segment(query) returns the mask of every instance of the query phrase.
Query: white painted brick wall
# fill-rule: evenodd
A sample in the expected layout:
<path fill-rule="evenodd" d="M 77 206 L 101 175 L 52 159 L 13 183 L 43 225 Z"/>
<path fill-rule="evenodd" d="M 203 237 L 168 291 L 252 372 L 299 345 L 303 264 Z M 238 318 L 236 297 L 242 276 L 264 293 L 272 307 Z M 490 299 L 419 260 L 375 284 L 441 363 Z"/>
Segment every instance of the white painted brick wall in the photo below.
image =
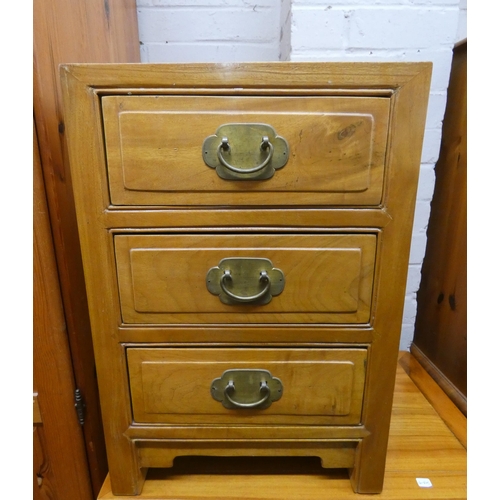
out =
<path fill-rule="evenodd" d="M 141 48 L 141 61 L 146 62 L 216 62 L 249 61 L 267 61 L 280 60 L 280 42 L 281 12 L 280 3 L 272 0 L 256 0 L 252 1 L 232 0 L 137 0 L 138 25 Z M 286 57 L 289 52 L 289 46 L 286 50 Z"/>
<path fill-rule="evenodd" d="M 464 0 L 346 0 L 337 2 L 324 0 L 295 0 L 292 6 L 291 61 L 433 61 L 433 74 L 421 163 L 421 171 L 418 189 L 407 283 L 400 349 L 408 350 L 413 338 L 416 310 L 416 294 L 420 284 L 422 263 L 425 253 L 427 238 L 426 234 L 435 179 L 434 172 L 435 163 L 439 157 L 442 121 L 446 104 L 447 90 L 452 59 L 452 49 L 459 35 L 460 1 L 464 12 Z"/>
<path fill-rule="evenodd" d="M 459 22 L 457 31 L 456 40 L 458 42 L 465 40 L 467 37 L 467 0 L 460 0 L 459 7 L 460 8 L 459 13 Z"/>
<path fill-rule="evenodd" d="M 420 273 L 426 245 L 426 234 L 434 185 L 434 167 L 439 154 L 442 123 L 446 102 L 453 47 L 455 42 L 466 37 L 467 0 L 211 0 L 137 0 L 142 62 L 215 62 L 283 60 L 306 61 L 432 61 L 434 66 L 422 156 L 407 284 L 401 343 L 400 349 L 408 349 L 413 338 L 416 309 L 416 295 L 420 282 Z"/>

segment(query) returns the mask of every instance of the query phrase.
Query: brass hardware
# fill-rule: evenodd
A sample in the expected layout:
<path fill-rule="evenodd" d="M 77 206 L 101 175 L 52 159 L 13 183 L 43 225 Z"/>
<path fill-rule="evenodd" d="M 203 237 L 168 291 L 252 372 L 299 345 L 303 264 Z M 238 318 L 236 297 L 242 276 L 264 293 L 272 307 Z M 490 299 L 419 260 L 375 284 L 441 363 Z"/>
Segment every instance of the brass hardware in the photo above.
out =
<path fill-rule="evenodd" d="M 280 399 L 283 393 L 283 385 L 279 378 L 273 377 L 269 371 L 260 369 L 231 369 L 224 372 L 221 377 L 213 380 L 211 386 L 211 393 L 213 398 L 223 404 L 223 406 L 229 409 L 266 409 L 274 402 Z"/>
<path fill-rule="evenodd" d="M 222 303 L 233 305 L 238 304 L 246 304 L 261 305 L 269 303 L 273 296 L 280 294 L 284 290 L 285 280 L 283 273 L 280 269 L 274 268 L 272 263 L 269 259 L 261 258 L 227 258 L 220 261 L 218 266 L 210 269 L 206 276 L 207 289 L 213 294 L 218 295 Z"/>
<path fill-rule="evenodd" d="M 288 143 L 284 138 L 277 135 L 273 127 L 267 124 L 251 123 L 231 123 L 222 125 L 218 128 L 215 134 L 206 138 L 203 144 L 202 151 L 203 159 L 208 166 L 215 169 L 219 177 L 228 180 L 262 180 L 271 178 L 276 170 L 281 168 L 287 163 L 289 155 Z"/>

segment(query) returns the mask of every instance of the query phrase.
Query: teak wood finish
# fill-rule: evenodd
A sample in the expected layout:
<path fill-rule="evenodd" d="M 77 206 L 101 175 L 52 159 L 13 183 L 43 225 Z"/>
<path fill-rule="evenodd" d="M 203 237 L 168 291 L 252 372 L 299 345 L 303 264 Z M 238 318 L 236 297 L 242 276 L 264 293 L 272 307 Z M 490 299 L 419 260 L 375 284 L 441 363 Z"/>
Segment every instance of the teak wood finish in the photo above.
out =
<path fill-rule="evenodd" d="M 66 65 L 61 69 L 69 151 L 91 319 L 112 488 L 115 495 L 140 494 L 147 467 L 167 466 L 175 455 L 318 455 L 326 467 L 348 467 L 354 491 L 374 494 L 382 489 L 416 190 L 431 71 L 430 63 L 389 64 L 325 63 L 256 63 L 248 64 L 102 65 Z M 238 369 L 240 361 L 265 370 L 268 361 L 279 378 L 280 358 L 288 386 L 294 383 L 290 355 L 308 366 L 310 384 L 303 381 L 305 402 L 322 387 L 312 387 L 321 375 L 320 359 L 333 360 L 344 350 L 366 353 L 366 364 L 353 360 L 353 381 L 349 388 L 339 387 L 338 406 L 349 406 L 356 418 L 343 423 L 324 412 L 311 418 L 290 407 L 285 386 L 282 398 L 269 407 L 277 417 L 262 410 L 211 410 L 205 393 L 198 411 L 184 419 L 175 416 L 180 401 L 170 404 L 162 399 L 172 397 L 169 381 L 195 398 L 203 384 L 210 391 L 213 361 L 232 357 Z M 346 239 L 349 256 L 361 254 L 355 265 L 339 251 L 338 275 L 346 268 L 346 278 L 331 278 L 347 289 L 333 292 L 325 310 L 320 288 L 328 294 L 329 281 L 323 276 L 308 276 L 306 251 L 298 258 L 297 283 L 271 300 L 271 321 L 263 322 L 267 305 L 236 306 L 229 320 L 220 311 L 225 308 L 206 290 L 203 272 L 190 297 L 183 282 L 171 278 L 185 265 L 182 257 L 168 271 L 161 252 L 185 251 L 197 265 L 206 260 L 206 270 L 218 263 L 220 249 L 261 248 L 263 258 L 272 244 L 277 258 L 299 242 L 320 260 L 325 260 L 329 242 Z M 192 116 L 212 103 L 220 121 L 210 116 L 210 127 L 232 122 L 235 105 L 253 117 L 269 105 L 268 123 L 294 103 L 305 116 L 308 141 L 302 145 L 296 132 L 290 139 L 290 161 L 268 181 L 225 181 L 229 187 L 222 190 L 216 172 L 204 165 L 200 143 L 198 160 L 193 153 L 192 137 L 199 137 Z M 293 158 L 325 160 L 326 152 L 322 134 L 354 135 L 359 122 L 360 143 L 345 150 L 347 165 L 360 170 L 366 186 L 352 191 L 353 174 L 324 189 L 324 170 L 340 164 L 334 153 L 316 173 L 318 182 L 303 183 L 302 172 L 308 165 Z M 156 117 L 155 112 L 179 98 L 189 119 Z M 138 353 L 158 361 L 165 382 L 154 381 L 154 372 L 143 371 L 141 383 Z M 172 191 L 167 191 L 164 178 L 170 178 L 168 167 L 190 171 L 182 191 L 174 178 Z M 178 313 L 172 305 L 158 307 L 158 293 L 173 301 L 176 296 L 175 289 L 190 314 Z M 118 114 L 121 102 L 139 106 L 137 116 L 116 116 L 106 107 L 109 101 Z M 192 191 L 192 184 L 199 187 L 199 176 L 212 174 L 210 192 Z M 337 112 L 372 116 L 347 123 L 333 116 Z M 147 117 L 168 124 L 164 135 L 147 127 Z M 186 354 L 186 362 L 174 376 L 168 360 Z M 288 168 L 300 172 L 295 183 L 278 177 Z M 197 380 L 188 372 L 198 354 L 202 359 Z M 200 313 L 208 300 L 217 305 L 219 313 Z M 158 165 L 158 148 L 170 148 L 164 165 Z M 296 117 L 281 122 L 282 129 L 297 130 Z M 132 264 L 135 249 L 142 249 L 151 255 Z M 116 140 L 116 125 L 124 118 L 121 145 Z M 335 310 L 345 301 L 353 320 Z M 350 386 L 343 374 L 333 385 Z M 329 106 L 323 117 L 317 106 L 322 102 Z M 291 255 L 283 256 L 283 267 L 291 266 Z M 311 132 L 316 119 L 320 122 L 318 136 Z M 135 176 L 145 170 L 146 186 Z M 365 132 L 369 122 L 372 128 L 370 143 Z M 152 166 L 143 162 L 144 155 L 152 157 Z M 305 298 L 286 297 L 289 290 Z M 160 277 L 153 254 L 159 256 Z M 155 411 L 156 418 L 145 417 L 147 411 Z M 282 250 L 276 241 L 289 241 Z M 155 410 L 156 394 L 163 395 Z M 312 110 L 301 103 L 314 102 Z M 174 144 L 165 139 L 171 131 Z M 127 175 L 120 180 L 116 169 Z M 216 259 L 207 258 L 213 250 Z"/>
<path fill-rule="evenodd" d="M 390 101 L 386 99 L 358 98 L 354 113 L 351 99 L 343 97 L 319 97 L 245 96 L 241 97 L 191 96 L 157 96 L 153 97 L 122 96 L 102 98 L 110 181 L 111 200 L 114 205 L 133 204 L 147 205 L 190 204 L 195 193 L 199 204 L 281 204 L 292 205 L 312 203 L 309 193 L 314 193 L 314 204 L 350 204 L 377 205 L 381 198 Z M 268 123 L 271 121 L 277 134 L 285 137 L 292 152 L 286 166 L 265 183 L 261 181 L 229 182 L 220 178 L 200 160 L 200 146 L 207 137 L 214 134 L 221 123 Z M 167 137 L 163 130 L 170 130 Z"/>
<path fill-rule="evenodd" d="M 207 323 L 369 323 L 376 247 L 376 236 L 372 234 L 353 235 L 228 234 L 194 235 L 114 236 L 123 324 L 144 323 L 161 324 L 176 323 L 192 324 Z M 284 292 L 272 299 L 265 307 L 249 304 L 224 304 L 217 295 L 206 294 L 205 276 L 211 267 L 217 266 L 224 257 L 259 258 L 263 253 L 285 276 Z"/>
<path fill-rule="evenodd" d="M 460 436 L 465 435 L 467 420 L 408 351 L 401 355 L 397 369 L 383 492 L 376 496 L 377 500 L 464 500 L 468 497 L 467 472 L 467 453 Z M 247 500 L 300 500 L 304 499 L 325 500 L 349 500 L 360 496 L 352 491 L 346 471 L 342 469 L 333 470 L 323 469 L 315 457 L 182 457 L 176 460 L 172 468 L 150 470 L 139 498 L 143 500 L 176 500 L 180 499 L 201 500 L 222 500 L 239 498 Z M 112 495 L 109 476 L 101 489 L 98 500 L 122 500 L 128 497 Z M 417 478 L 428 478 L 433 485 L 429 488 L 418 487 Z M 418 377 L 418 389 L 415 383 L 414 376 Z"/>

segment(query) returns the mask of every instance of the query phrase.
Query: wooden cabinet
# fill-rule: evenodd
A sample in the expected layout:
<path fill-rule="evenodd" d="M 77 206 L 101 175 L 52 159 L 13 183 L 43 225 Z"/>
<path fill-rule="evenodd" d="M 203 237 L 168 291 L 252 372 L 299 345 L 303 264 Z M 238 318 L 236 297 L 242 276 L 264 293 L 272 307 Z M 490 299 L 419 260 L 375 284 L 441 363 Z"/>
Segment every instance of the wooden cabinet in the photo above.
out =
<path fill-rule="evenodd" d="M 169 467 L 176 455 L 320 456 L 324 467 L 348 467 L 355 492 L 376 493 L 382 489 L 410 241 L 431 68 L 430 64 L 255 63 L 228 65 L 197 64 L 163 65 L 66 65 L 62 70 L 69 150 L 113 493 L 119 495 L 139 494 L 148 467 Z"/>

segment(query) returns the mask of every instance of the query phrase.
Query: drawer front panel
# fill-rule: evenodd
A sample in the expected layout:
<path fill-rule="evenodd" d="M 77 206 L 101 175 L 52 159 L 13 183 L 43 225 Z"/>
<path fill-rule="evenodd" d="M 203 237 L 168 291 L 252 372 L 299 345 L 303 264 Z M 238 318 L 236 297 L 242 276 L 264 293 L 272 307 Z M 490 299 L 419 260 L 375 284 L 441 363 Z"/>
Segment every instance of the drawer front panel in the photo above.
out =
<path fill-rule="evenodd" d="M 134 421 L 138 423 L 226 423 L 230 424 L 253 423 L 325 423 L 360 424 L 365 375 L 366 349 L 219 349 L 129 348 L 127 354 Z M 212 385 L 225 371 L 236 370 L 267 370 L 282 383 L 282 396 L 264 409 L 252 408 L 229 409 L 212 396 Z M 238 393 L 243 390 L 241 382 L 236 381 L 233 399 L 238 400 Z"/>
<path fill-rule="evenodd" d="M 108 96 L 102 99 L 111 197 L 112 205 L 167 205 L 234 204 L 297 205 L 301 204 L 378 205 L 381 200 L 390 102 L 389 98 L 291 97 Z M 265 124 L 271 126 L 279 137 L 283 137 L 288 145 L 288 161 L 270 178 L 255 181 L 247 175 L 244 180 L 223 179 L 205 163 L 203 145 L 206 138 L 214 135 L 221 125 L 234 124 Z M 249 154 L 255 149 L 257 157 L 245 167 L 239 164 L 238 145 L 222 155 L 230 165 L 239 168 L 253 168 L 266 159 L 270 151 L 260 151 L 260 137 L 255 137 L 255 148 L 249 144 Z M 223 129 L 230 145 L 234 143 L 231 130 Z M 275 156 L 286 154 L 275 141 Z"/>
<path fill-rule="evenodd" d="M 154 323 L 158 324 L 179 323 L 369 323 L 375 263 L 376 234 L 323 234 L 319 235 L 259 234 L 201 235 L 120 235 L 114 236 L 120 297 L 123 323 Z M 223 296 L 210 291 L 212 283 L 208 283 L 207 279 L 221 280 L 224 264 L 227 259 L 254 259 L 270 261 L 269 274 L 272 295 L 266 303 L 260 301 L 245 303 L 236 302 L 226 303 Z M 265 286 L 260 277 L 261 268 L 257 267 L 246 277 L 236 270 L 225 288 L 229 288 L 246 297 L 260 292 Z M 237 286 L 245 281 L 249 282 L 247 291 L 238 291 Z M 284 283 L 276 283 L 282 275 Z M 213 267 L 218 271 L 213 279 Z"/>

